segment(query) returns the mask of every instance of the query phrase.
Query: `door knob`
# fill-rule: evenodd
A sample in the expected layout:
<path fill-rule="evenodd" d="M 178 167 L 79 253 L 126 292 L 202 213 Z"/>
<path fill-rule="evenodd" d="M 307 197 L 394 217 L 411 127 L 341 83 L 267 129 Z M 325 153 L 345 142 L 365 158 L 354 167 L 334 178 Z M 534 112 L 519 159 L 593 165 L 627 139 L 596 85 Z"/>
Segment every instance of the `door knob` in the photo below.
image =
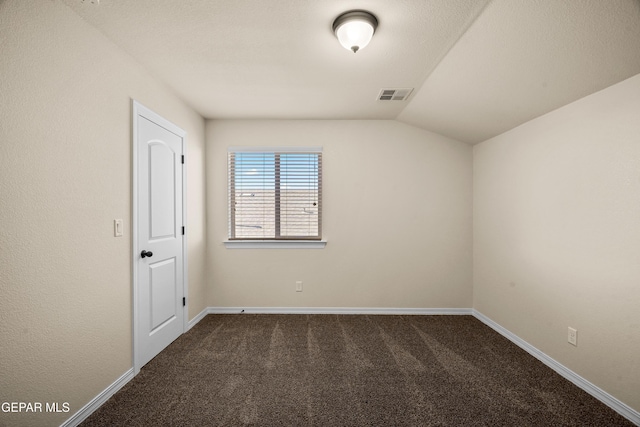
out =
<path fill-rule="evenodd" d="M 152 257 L 153 255 L 154 254 L 150 251 L 142 250 L 141 255 L 142 258 L 148 257 Z"/>

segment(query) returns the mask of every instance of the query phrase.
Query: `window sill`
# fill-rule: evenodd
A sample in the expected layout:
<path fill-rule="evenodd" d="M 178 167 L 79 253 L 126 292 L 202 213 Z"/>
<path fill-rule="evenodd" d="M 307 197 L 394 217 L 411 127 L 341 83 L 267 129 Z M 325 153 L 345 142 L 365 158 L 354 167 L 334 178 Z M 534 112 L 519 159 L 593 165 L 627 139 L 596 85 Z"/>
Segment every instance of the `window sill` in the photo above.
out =
<path fill-rule="evenodd" d="M 223 242 L 226 249 L 323 249 L 326 245 L 327 241 L 325 240 L 316 241 L 310 240 L 231 240 Z"/>

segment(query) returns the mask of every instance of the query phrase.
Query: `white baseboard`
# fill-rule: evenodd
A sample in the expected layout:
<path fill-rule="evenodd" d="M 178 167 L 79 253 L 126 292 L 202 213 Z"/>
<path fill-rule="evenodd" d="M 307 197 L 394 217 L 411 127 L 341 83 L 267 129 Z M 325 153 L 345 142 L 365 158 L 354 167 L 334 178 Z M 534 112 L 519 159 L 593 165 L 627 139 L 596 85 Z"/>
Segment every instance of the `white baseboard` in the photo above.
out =
<path fill-rule="evenodd" d="M 209 308 L 205 308 L 197 315 L 192 319 L 188 321 L 187 325 L 187 329 L 184 331 L 186 332 L 188 331 L 194 326 L 208 314 L 209 314 Z"/>
<path fill-rule="evenodd" d="M 80 424 L 102 405 L 114 394 L 130 381 L 134 376 L 134 370 L 132 367 L 113 383 L 88 403 L 71 417 L 60 426 L 63 427 L 74 427 Z"/>
<path fill-rule="evenodd" d="M 582 377 L 533 346 L 486 316 L 474 309 L 472 314 L 476 318 L 502 335 L 537 359 L 560 375 L 603 403 L 608 406 L 633 423 L 640 426 L 640 413 Z"/>
<path fill-rule="evenodd" d="M 207 310 L 209 314 L 315 314 L 337 314 L 404 315 L 472 315 L 472 308 L 367 308 L 357 307 L 255 307 L 209 307 Z"/>

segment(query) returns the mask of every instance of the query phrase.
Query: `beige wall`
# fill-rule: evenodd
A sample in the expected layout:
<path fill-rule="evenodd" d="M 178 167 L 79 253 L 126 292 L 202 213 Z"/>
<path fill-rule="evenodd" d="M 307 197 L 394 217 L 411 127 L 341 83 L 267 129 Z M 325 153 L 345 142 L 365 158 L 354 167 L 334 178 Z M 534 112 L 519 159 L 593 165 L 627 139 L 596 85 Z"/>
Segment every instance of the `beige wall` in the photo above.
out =
<path fill-rule="evenodd" d="M 190 312 L 192 317 L 205 307 L 204 288 L 204 120 L 176 98 L 119 49 L 58 1 L 8 0 L 0 3 L 0 258 L 0 401 L 70 402 L 69 414 L 0 414 L 0 425 L 59 425 L 131 368 L 131 169 L 131 101 L 132 97 L 188 131 L 188 196 Z M 113 221 L 117 217 L 125 220 L 125 238 L 113 238 Z"/>
<path fill-rule="evenodd" d="M 374 307 L 400 308 L 471 308 L 471 188 L 471 147 L 435 134 L 393 121 L 214 121 L 207 123 L 207 220 L 209 240 L 209 305 L 227 307 Z M 323 236 L 328 242 L 325 249 L 227 249 L 222 245 L 228 235 L 226 147 L 244 145 L 273 146 L 323 146 Z M 295 293 L 295 280 L 304 281 L 303 293 Z"/>
<path fill-rule="evenodd" d="M 567 367 L 635 409 L 640 409 L 640 74 L 621 83 L 555 111 L 474 147 L 474 308 L 506 328 Z M 567 344 L 567 326 L 578 328 L 578 347 Z"/>

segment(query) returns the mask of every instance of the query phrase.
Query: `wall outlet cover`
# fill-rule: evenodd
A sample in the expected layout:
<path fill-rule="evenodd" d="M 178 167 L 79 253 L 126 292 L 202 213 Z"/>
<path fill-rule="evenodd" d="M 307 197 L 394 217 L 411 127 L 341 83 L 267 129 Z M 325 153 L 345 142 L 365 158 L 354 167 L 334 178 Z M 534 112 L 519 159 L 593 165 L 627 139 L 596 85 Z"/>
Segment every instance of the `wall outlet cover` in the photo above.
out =
<path fill-rule="evenodd" d="M 577 346 L 577 330 L 571 327 L 568 327 L 568 342 L 573 345 L 576 346 Z"/>

